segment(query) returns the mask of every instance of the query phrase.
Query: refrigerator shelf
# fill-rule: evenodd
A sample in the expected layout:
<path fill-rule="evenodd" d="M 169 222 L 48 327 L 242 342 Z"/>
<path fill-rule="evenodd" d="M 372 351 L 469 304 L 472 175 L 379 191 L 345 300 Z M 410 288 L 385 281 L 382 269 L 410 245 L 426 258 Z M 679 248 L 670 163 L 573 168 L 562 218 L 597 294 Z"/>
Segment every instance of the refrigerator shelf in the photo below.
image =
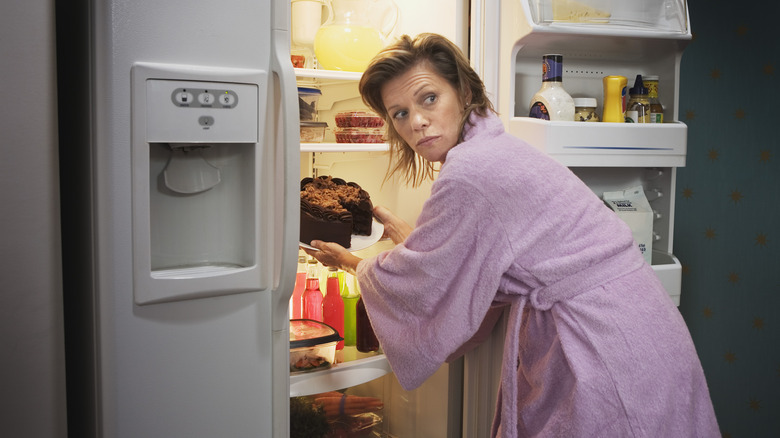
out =
<path fill-rule="evenodd" d="M 301 143 L 301 152 L 383 152 L 389 150 L 389 144 L 385 143 Z"/>
<path fill-rule="evenodd" d="M 680 302 L 682 267 L 680 261 L 672 254 L 654 250 L 652 257 L 652 267 L 658 278 L 675 304 L 679 306 Z"/>
<path fill-rule="evenodd" d="M 357 72 L 339 71 L 319 69 L 307 69 L 297 68 L 294 69 L 296 77 L 301 78 L 307 78 L 333 81 L 358 82 L 362 76 L 362 72 Z"/>
<path fill-rule="evenodd" d="M 371 381 L 391 372 L 390 366 L 384 354 L 378 353 L 359 353 L 354 346 L 345 346 L 343 350 L 337 352 L 337 359 L 342 361 L 325 370 L 290 375 L 290 396 L 295 397 L 315 394 L 347 388 Z"/>
<path fill-rule="evenodd" d="M 601 167 L 633 166 L 640 167 L 685 167 L 687 144 L 687 125 L 681 122 L 653 124 L 566 122 L 554 122 L 526 117 L 514 117 L 509 120 L 509 132 L 548 154 L 566 166 Z"/>

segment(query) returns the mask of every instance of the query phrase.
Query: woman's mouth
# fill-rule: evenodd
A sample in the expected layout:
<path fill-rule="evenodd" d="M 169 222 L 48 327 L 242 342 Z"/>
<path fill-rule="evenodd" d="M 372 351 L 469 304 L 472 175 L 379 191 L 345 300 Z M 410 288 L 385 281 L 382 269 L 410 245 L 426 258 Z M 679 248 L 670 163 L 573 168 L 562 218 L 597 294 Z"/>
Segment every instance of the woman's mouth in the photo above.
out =
<path fill-rule="evenodd" d="M 416 146 L 419 147 L 424 147 L 431 144 L 432 143 L 439 137 L 437 136 L 427 136 L 422 138 L 417 142 Z"/>

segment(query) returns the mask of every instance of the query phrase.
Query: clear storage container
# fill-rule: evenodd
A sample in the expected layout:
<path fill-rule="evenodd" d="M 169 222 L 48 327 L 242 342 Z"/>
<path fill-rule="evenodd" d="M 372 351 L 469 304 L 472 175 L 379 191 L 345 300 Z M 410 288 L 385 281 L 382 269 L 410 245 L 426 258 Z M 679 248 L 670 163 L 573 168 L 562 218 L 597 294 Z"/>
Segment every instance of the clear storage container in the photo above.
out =
<path fill-rule="evenodd" d="M 605 25 L 668 32 L 676 32 L 683 33 L 687 32 L 687 12 L 685 0 L 528 0 L 532 19 L 537 25 L 568 24 Z"/>
<path fill-rule="evenodd" d="M 290 373 L 306 372 L 330 368 L 334 363 L 337 343 L 343 339 L 334 328 L 322 322 L 306 319 L 292 319 L 290 323 Z"/>

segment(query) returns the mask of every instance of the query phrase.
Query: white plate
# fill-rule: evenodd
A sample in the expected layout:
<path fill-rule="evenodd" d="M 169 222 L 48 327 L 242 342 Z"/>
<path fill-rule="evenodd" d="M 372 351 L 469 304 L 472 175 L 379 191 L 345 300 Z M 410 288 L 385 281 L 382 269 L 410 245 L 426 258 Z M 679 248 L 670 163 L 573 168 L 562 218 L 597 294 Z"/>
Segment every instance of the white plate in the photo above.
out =
<path fill-rule="evenodd" d="M 375 219 L 372 221 L 372 228 L 371 233 L 369 236 L 352 234 L 351 237 L 351 246 L 347 250 L 351 252 L 354 251 L 358 251 L 369 247 L 380 240 L 384 231 L 384 225 Z M 300 247 L 316 251 L 317 249 L 305 243 L 299 242 Z"/>

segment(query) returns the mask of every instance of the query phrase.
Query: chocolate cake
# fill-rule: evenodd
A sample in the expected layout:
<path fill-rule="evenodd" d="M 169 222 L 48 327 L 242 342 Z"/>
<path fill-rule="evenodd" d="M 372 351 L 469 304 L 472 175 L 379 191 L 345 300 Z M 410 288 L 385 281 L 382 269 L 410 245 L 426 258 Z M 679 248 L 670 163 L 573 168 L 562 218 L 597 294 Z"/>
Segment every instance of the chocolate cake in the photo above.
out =
<path fill-rule="evenodd" d="M 370 235 L 372 227 L 373 207 L 369 194 L 356 183 L 328 176 L 323 176 L 316 178 L 305 177 L 301 182 L 301 206 L 300 241 L 307 244 L 314 240 L 320 240 L 337 243 L 348 249 L 351 245 L 351 235 Z"/>

